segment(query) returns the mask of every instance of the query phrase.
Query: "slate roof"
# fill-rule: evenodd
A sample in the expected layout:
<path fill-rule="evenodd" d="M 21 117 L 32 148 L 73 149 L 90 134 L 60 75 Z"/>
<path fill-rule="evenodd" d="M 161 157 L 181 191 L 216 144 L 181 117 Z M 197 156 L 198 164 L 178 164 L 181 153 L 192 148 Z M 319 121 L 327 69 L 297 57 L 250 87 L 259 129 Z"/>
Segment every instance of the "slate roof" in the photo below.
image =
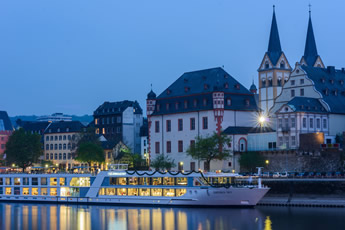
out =
<path fill-rule="evenodd" d="M 83 127 L 84 128 L 86 127 L 79 121 L 59 121 L 61 122 L 57 122 L 51 123 L 49 127 L 45 130 L 45 134 L 54 133 L 63 133 L 78 132 L 82 131 Z"/>
<path fill-rule="evenodd" d="M 311 18 L 311 16 L 309 16 L 308 28 L 307 33 L 306 41 L 304 55 L 303 57 L 306 62 L 308 66 L 313 66 L 315 63 L 319 55 L 318 54 L 315 40 L 312 23 Z"/>
<path fill-rule="evenodd" d="M 140 137 L 147 137 L 148 135 L 148 124 L 147 120 L 144 120 L 143 124 L 140 128 Z"/>
<path fill-rule="evenodd" d="M 129 107 L 133 107 L 135 110 L 134 114 L 142 114 L 142 109 L 137 101 L 133 101 L 125 100 L 124 101 L 114 102 L 105 102 L 101 105 L 94 111 L 94 115 L 103 115 L 120 114 Z"/>
<path fill-rule="evenodd" d="M 234 126 L 230 126 L 224 130 L 223 133 L 231 135 L 246 135 L 250 133 L 260 133 L 275 132 L 275 130 L 269 127 L 250 127 Z"/>
<path fill-rule="evenodd" d="M 116 146 L 116 144 L 119 142 L 111 141 L 101 141 L 101 144 L 103 149 L 109 149 L 107 150 L 112 149 Z"/>
<path fill-rule="evenodd" d="M 224 92 L 224 96 L 225 102 L 229 97 L 231 100 L 231 105 L 225 104 L 225 109 L 233 110 L 252 111 L 256 111 L 259 109 L 255 101 L 254 94 L 252 93 L 237 81 L 233 77 L 220 67 L 214 68 L 185 73 L 180 77 L 157 97 L 156 106 L 160 107 L 159 112 L 156 108 L 153 115 L 157 115 L 169 113 L 192 112 L 192 111 L 209 110 L 213 110 L 213 103 L 212 92 L 216 92 L 219 91 Z M 246 105 L 246 100 L 249 100 L 249 105 Z M 194 100 L 198 103 L 194 107 Z M 187 108 L 185 108 L 185 102 L 188 104 Z M 206 105 L 204 105 L 204 100 L 206 101 Z M 167 108 L 167 104 L 169 104 L 169 108 Z M 176 103 L 179 106 L 176 108 Z"/>
<path fill-rule="evenodd" d="M 323 113 L 327 113 L 327 109 L 321 104 L 320 100 L 315 98 L 301 97 L 295 97 L 287 103 L 295 112 L 304 112 Z"/>
<path fill-rule="evenodd" d="M 334 67 L 330 66 L 326 68 L 322 68 L 302 65 L 301 67 L 307 74 L 308 78 L 314 82 L 314 86 L 317 91 L 322 95 L 322 99 L 327 103 L 330 108 L 329 112 L 334 113 L 345 114 L 345 69 L 340 70 L 336 70 Z"/>
<path fill-rule="evenodd" d="M 40 133 L 43 134 L 46 129 L 51 123 L 49 122 L 43 121 L 45 122 L 25 122 L 23 125 L 23 129 L 30 132 Z"/>
<path fill-rule="evenodd" d="M 271 61 L 274 66 L 276 65 L 282 53 L 281 45 L 279 35 L 278 28 L 276 20 L 275 11 L 273 11 L 272 23 L 271 25 L 270 36 L 269 41 L 267 54 L 269 57 Z"/>
<path fill-rule="evenodd" d="M 13 127 L 9 117 L 6 111 L 0 111 L 0 131 L 11 130 L 12 132 L 13 128 Z"/>

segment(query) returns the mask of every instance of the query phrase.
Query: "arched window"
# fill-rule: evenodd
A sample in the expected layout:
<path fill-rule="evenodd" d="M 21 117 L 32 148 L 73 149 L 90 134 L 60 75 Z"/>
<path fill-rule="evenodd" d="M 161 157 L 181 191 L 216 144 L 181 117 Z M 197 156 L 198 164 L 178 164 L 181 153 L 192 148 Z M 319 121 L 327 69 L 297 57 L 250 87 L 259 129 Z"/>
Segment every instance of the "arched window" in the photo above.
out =
<path fill-rule="evenodd" d="M 63 144 L 63 150 L 66 150 L 66 144 Z"/>
<path fill-rule="evenodd" d="M 51 153 L 50 156 L 50 160 L 53 160 L 53 153 Z"/>
<path fill-rule="evenodd" d="M 266 87 L 266 79 L 262 79 L 262 87 Z"/>
<path fill-rule="evenodd" d="M 62 144 L 59 144 L 59 150 L 63 149 L 62 148 Z"/>
<path fill-rule="evenodd" d="M 239 144 L 239 151 L 242 152 L 246 152 L 247 150 L 247 143 L 246 139 L 242 137 L 241 139 L 240 137 Z"/>
<path fill-rule="evenodd" d="M 60 140 L 62 140 L 62 136 L 60 134 L 59 139 Z"/>
<path fill-rule="evenodd" d="M 62 160 L 62 153 L 59 153 L 59 160 Z"/>
<path fill-rule="evenodd" d="M 285 62 L 283 61 L 281 61 L 280 65 L 281 66 L 279 67 L 284 69 L 285 67 Z"/>
<path fill-rule="evenodd" d="M 49 150 L 49 144 L 46 144 L 46 150 Z"/>
<path fill-rule="evenodd" d="M 68 143 L 68 150 L 72 149 L 71 148 L 71 143 Z"/>
<path fill-rule="evenodd" d="M 66 135 L 63 135 L 63 140 L 66 140 Z"/>
<path fill-rule="evenodd" d="M 55 160 L 59 159 L 58 158 L 58 154 L 56 152 L 55 154 L 54 157 L 55 155 Z"/>
<path fill-rule="evenodd" d="M 68 153 L 68 159 L 71 159 L 71 153 Z"/>
<path fill-rule="evenodd" d="M 49 154 L 46 154 L 46 160 L 49 160 Z"/>
<path fill-rule="evenodd" d="M 54 149 L 57 150 L 58 149 L 58 145 L 56 144 L 55 143 Z"/>
<path fill-rule="evenodd" d="M 66 160 L 66 153 L 63 153 L 63 160 Z"/>
<path fill-rule="evenodd" d="M 273 84 L 271 77 L 268 81 L 269 85 L 270 88 Z"/>
<path fill-rule="evenodd" d="M 71 140 L 71 135 L 68 135 L 68 140 Z"/>
<path fill-rule="evenodd" d="M 281 86 L 281 82 L 282 83 L 280 78 L 279 80 L 278 78 L 277 85 L 280 86 Z"/>

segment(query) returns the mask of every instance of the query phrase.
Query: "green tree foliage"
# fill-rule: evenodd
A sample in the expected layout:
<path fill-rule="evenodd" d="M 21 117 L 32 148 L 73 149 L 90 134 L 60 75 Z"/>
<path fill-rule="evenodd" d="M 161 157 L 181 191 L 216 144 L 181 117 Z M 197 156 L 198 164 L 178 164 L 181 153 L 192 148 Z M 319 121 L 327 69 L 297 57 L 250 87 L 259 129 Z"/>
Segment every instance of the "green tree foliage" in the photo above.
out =
<path fill-rule="evenodd" d="M 102 147 L 98 144 L 91 142 L 84 142 L 79 145 L 76 154 L 77 152 L 77 155 L 76 160 L 82 162 L 87 162 L 90 167 L 91 165 L 91 163 L 101 163 L 105 161 L 104 151 Z"/>
<path fill-rule="evenodd" d="M 264 157 L 257 152 L 248 152 L 244 153 L 240 156 L 239 161 L 241 169 L 241 171 L 243 171 L 242 169 L 249 170 L 250 172 L 254 172 L 256 171 L 256 167 L 264 167 L 265 165 L 265 161 Z"/>
<path fill-rule="evenodd" d="M 133 153 L 130 148 L 129 148 L 125 146 L 121 148 L 118 155 L 115 160 L 116 163 L 121 164 L 128 164 L 128 169 L 133 170 L 147 170 L 148 168 L 148 167 L 145 160 L 143 159 L 142 158 L 140 154 Z"/>
<path fill-rule="evenodd" d="M 215 133 L 211 136 L 203 137 L 200 136 L 196 137 L 196 140 L 195 145 L 191 145 L 187 150 L 187 155 L 191 156 L 193 159 L 206 161 L 207 165 L 210 165 L 211 160 L 224 160 L 230 157 L 230 150 L 226 148 L 226 146 L 230 141 L 231 143 L 231 138 L 229 137 L 225 134 L 217 135 L 219 134 Z"/>
<path fill-rule="evenodd" d="M 150 165 L 158 171 L 161 170 L 169 170 L 174 167 L 176 167 L 175 161 L 169 158 L 169 157 L 162 154 L 161 154 L 155 158 L 151 163 Z"/>
<path fill-rule="evenodd" d="M 43 154 L 42 147 L 42 143 L 40 142 L 41 136 L 38 134 L 32 134 L 28 132 L 27 133 L 24 129 L 20 129 L 13 132 L 8 141 L 6 145 L 6 160 L 8 165 L 14 164 L 25 170 L 25 168 L 30 166 L 37 161 L 39 157 Z"/>

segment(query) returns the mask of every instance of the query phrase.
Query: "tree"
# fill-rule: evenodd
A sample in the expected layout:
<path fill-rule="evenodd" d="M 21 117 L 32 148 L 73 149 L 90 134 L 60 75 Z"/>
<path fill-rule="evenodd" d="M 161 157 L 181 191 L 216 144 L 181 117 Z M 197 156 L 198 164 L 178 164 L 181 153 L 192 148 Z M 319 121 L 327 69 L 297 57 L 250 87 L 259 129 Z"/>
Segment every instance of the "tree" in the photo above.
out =
<path fill-rule="evenodd" d="M 14 164 L 18 166 L 23 169 L 23 171 L 37 161 L 39 157 L 43 154 L 42 148 L 41 137 L 39 134 L 32 134 L 28 132 L 21 128 L 21 129 L 14 131 L 10 137 L 6 145 L 6 160 L 9 165 Z"/>
<path fill-rule="evenodd" d="M 174 167 L 176 167 L 175 161 L 169 158 L 169 157 L 162 154 L 161 154 L 155 158 L 151 163 L 150 165 L 158 171 L 161 170 L 169 170 Z"/>
<path fill-rule="evenodd" d="M 240 156 L 239 161 L 241 168 L 243 168 L 249 170 L 250 172 L 254 172 L 256 169 L 256 167 L 262 167 L 265 165 L 265 161 L 264 157 L 257 152 L 248 152 L 244 153 Z"/>
<path fill-rule="evenodd" d="M 140 154 L 133 153 L 130 148 L 129 149 L 126 145 L 122 144 L 122 146 L 118 151 L 117 156 L 116 154 L 115 160 L 117 163 L 124 164 L 128 164 L 128 169 L 133 170 L 147 170 L 146 160 L 145 162 L 144 158 L 143 160 Z"/>
<path fill-rule="evenodd" d="M 91 142 L 84 142 L 79 145 L 76 154 L 77 152 L 77 155 L 76 160 L 82 162 L 87 162 L 90 167 L 91 165 L 91 163 L 94 162 L 101 163 L 105 161 L 104 152 L 103 148 L 99 145 L 95 143 Z"/>
<path fill-rule="evenodd" d="M 187 150 L 187 155 L 191 156 L 194 159 L 198 160 L 198 161 L 202 160 L 206 162 L 209 168 L 211 160 L 224 160 L 230 157 L 230 150 L 226 148 L 226 144 L 230 142 L 231 142 L 231 138 L 226 135 L 227 134 L 223 134 L 217 135 L 219 134 L 215 133 L 211 136 L 204 137 L 198 136 L 197 135 L 196 140 L 195 145 L 191 145 Z"/>

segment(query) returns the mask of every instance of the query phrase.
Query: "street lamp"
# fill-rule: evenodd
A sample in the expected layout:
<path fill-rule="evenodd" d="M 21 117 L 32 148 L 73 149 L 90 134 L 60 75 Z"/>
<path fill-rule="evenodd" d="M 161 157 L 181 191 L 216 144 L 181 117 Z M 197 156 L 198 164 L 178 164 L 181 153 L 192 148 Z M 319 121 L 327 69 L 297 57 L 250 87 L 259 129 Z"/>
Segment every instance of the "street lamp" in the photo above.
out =
<path fill-rule="evenodd" d="M 264 162 L 268 165 L 269 164 L 269 160 L 267 160 Z"/>

